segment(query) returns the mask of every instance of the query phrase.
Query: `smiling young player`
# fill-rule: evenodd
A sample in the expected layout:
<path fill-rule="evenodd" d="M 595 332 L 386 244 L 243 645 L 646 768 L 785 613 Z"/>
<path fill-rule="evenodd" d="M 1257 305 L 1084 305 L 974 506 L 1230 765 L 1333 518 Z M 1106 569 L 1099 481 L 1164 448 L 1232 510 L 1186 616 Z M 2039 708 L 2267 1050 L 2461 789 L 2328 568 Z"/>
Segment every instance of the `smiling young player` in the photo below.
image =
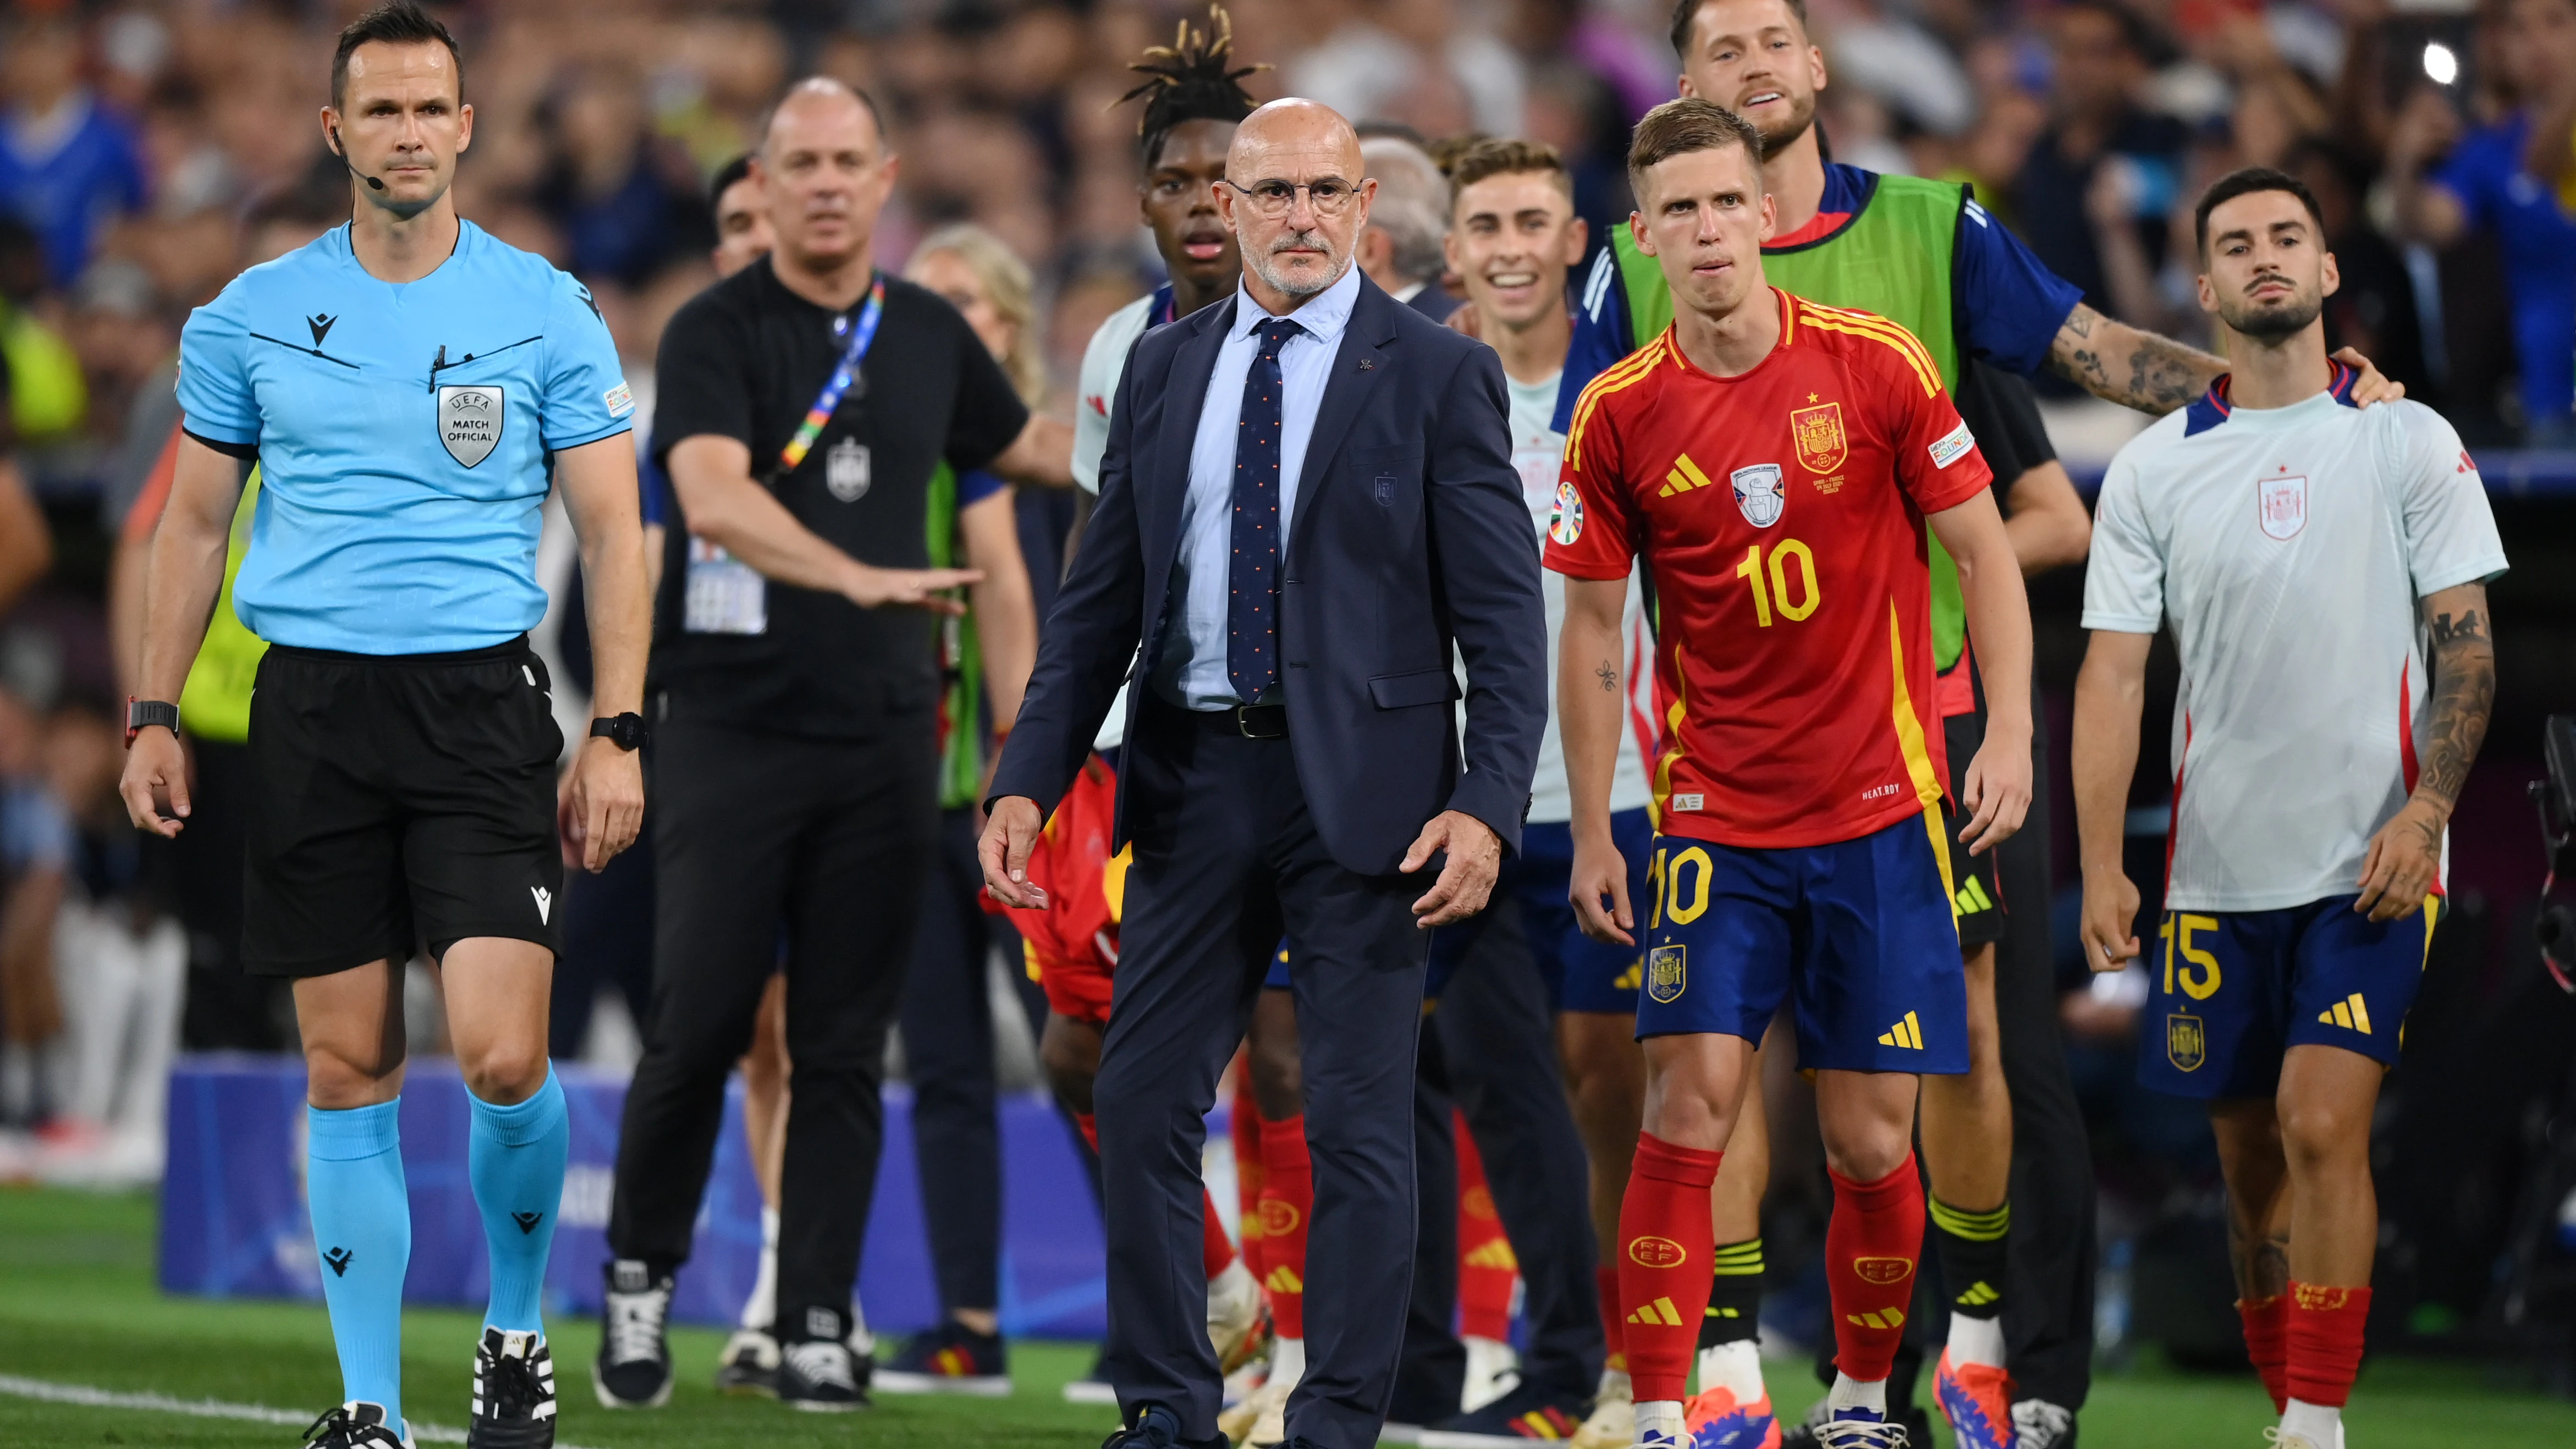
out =
<path fill-rule="evenodd" d="M 1765 284 L 1762 240 L 1773 222 L 1753 126 L 1712 102 L 1684 97 L 1641 120 L 1629 156 L 1636 244 L 1656 261 L 1680 310 L 1653 344 L 1592 382 L 1575 409 L 1546 563 L 1570 577 L 1558 683 L 1575 833 L 1574 902 L 1591 934 L 1647 947 L 1637 1027 L 1649 1065 L 1645 1114 L 1620 1218 L 1620 1273 L 1638 1445 L 1687 1444 L 1682 1393 L 1714 1265 L 1709 1193 L 1743 1102 L 1752 1053 L 1782 1001 L 1793 996 L 1801 1066 L 1817 1072 L 1818 1112 L 1837 1195 L 1826 1251 L 1840 1372 L 1816 1438 L 1833 1449 L 1898 1449 L 1907 1432 L 1887 1417 L 1886 1382 L 1910 1301 L 1926 1211 L 1910 1140 L 1920 1077 L 1967 1070 L 1966 1002 L 1942 809 L 1946 771 L 1934 703 L 1929 539 L 1937 535 L 1959 564 L 1965 614 L 1991 704 L 1989 727 L 1960 792 L 1970 850 L 1982 854 L 2017 829 L 2030 798 L 2029 623 L 2020 577 L 1983 461 L 1919 341 L 1883 318 L 1800 301 Z M 1654 789 L 1660 806 L 1646 901 L 1633 901 L 1606 800 L 1620 724 L 1615 694 L 1628 574 L 1642 556 L 1659 598 L 1658 693 L 1672 702 Z"/>
<path fill-rule="evenodd" d="M 2073 759 L 2084 873 L 2083 945 L 2094 971 L 2117 970 L 2142 953 L 2131 927 L 2141 897 L 2120 866 L 2149 645 L 2169 624 L 2181 659 L 2168 876 L 2139 1042 L 2142 1084 L 2208 1102 L 2227 1185 L 2234 1264 L 2249 1352 L 2283 1416 L 2273 1438 L 2286 1449 L 2342 1449 L 2341 1415 L 2361 1357 L 2378 1227 L 2368 1149 L 2373 1108 L 2420 980 L 2440 903 L 2447 822 L 2486 730 L 2495 681 L 2484 585 L 2507 567 L 2479 473 L 2449 424 L 2419 403 L 2356 409 L 2352 370 L 2327 358 L 2320 314 L 2339 281 L 2315 200 L 2298 180 L 2254 168 L 2221 177 L 2197 205 L 2200 307 L 2216 317 L 2232 367 L 2199 402 L 2143 432 L 2119 452 L 2103 484 L 2082 619 L 2093 635 L 2077 688 Z"/>

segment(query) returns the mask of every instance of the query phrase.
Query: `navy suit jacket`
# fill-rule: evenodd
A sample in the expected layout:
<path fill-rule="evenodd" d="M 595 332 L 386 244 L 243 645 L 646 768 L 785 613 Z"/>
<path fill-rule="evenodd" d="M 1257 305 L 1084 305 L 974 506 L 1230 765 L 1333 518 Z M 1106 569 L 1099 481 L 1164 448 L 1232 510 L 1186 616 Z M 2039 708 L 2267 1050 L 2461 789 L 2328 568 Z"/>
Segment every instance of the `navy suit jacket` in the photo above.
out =
<path fill-rule="evenodd" d="M 1277 618 L 1286 708 L 1299 780 L 1322 843 L 1339 864 L 1363 875 L 1391 874 L 1425 822 L 1446 808 L 1474 815 L 1516 852 L 1547 710 L 1546 629 L 1537 543 L 1511 459 L 1504 374 L 1492 349 L 1434 323 L 1364 279 L 1320 402 L 1290 522 Z M 1130 698 L 1126 751 L 1151 747 L 1135 721 L 1166 638 L 1180 625 L 1172 581 L 1201 406 L 1237 406 L 1206 395 L 1214 362 L 1237 305 L 1232 297 L 1142 335 L 1127 360 L 1114 405 L 1098 504 L 1043 633 L 1030 686 L 990 786 L 990 797 L 1027 796 L 1051 812 L 1082 763 L 1119 686 L 1144 645 Z M 1454 703 L 1453 643 L 1467 670 L 1463 769 Z M 1128 803 L 1122 778 L 1115 847 L 1128 839 Z"/>

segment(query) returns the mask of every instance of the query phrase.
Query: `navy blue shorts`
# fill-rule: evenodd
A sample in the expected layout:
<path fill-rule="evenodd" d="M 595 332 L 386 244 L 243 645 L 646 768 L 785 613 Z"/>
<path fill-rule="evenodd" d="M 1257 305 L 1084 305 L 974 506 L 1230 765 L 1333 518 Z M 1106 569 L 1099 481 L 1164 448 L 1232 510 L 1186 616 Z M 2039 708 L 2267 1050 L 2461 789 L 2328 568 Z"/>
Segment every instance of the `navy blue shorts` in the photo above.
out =
<path fill-rule="evenodd" d="M 2269 1098 L 2275 1093 L 2285 1052 L 2291 1046 L 2317 1044 L 2346 1048 L 2393 1067 L 2398 1057 L 2404 1021 L 2418 990 L 2440 901 L 2429 897 L 2420 916 L 2377 924 L 2351 910 L 2357 894 L 2345 894 L 2286 909 L 2230 913 L 2166 912 L 2148 956 L 2150 994 L 2141 1018 L 2139 1082 L 2158 1091 L 2194 1098 Z"/>
<path fill-rule="evenodd" d="M 1582 933 L 1569 894 L 1573 849 L 1569 823 L 1526 823 L 1520 851 L 1504 860 L 1487 912 L 1435 931 L 1430 951 L 1426 998 L 1436 999 L 1468 955 L 1496 910 L 1516 906 L 1553 1010 L 1629 1015 L 1636 1010 L 1643 948 L 1596 941 Z M 1613 838 L 1627 865 L 1630 906 L 1642 923 L 1649 903 L 1648 872 L 1654 838 L 1649 810 L 1641 808 L 1612 814 Z"/>
<path fill-rule="evenodd" d="M 1941 816 L 1937 808 L 1853 840 L 1820 846 L 1774 849 L 1736 847 L 1658 834 L 1649 871 L 1660 891 L 1649 914 L 1648 950 L 1637 1018 L 1639 1036 L 1721 1032 L 1759 1043 L 1784 999 L 1793 998 L 1802 1069 L 1961 1075 L 1969 1070 L 1964 979 Z"/>

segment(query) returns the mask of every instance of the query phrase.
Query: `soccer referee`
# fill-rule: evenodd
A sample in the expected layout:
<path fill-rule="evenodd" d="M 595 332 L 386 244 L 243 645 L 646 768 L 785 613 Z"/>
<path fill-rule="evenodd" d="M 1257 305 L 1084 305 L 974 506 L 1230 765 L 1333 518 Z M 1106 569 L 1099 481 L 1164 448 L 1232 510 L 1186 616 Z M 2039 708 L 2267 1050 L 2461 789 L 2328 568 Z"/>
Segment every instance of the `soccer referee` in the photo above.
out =
<path fill-rule="evenodd" d="M 411 1234 L 397 1128 L 403 1065 L 402 968 L 417 949 L 438 965 L 471 1112 L 468 1169 L 490 1252 L 490 1301 L 475 1363 L 469 1444 L 498 1449 L 552 1445 L 557 1401 L 538 1305 L 569 1144 L 564 1098 L 546 1060 L 547 1007 L 565 855 L 594 871 L 634 840 L 644 796 L 635 749 L 648 619 L 628 394 L 609 335 L 581 285 L 458 218 L 449 187 L 473 132 L 454 39 L 413 3 L 371 9 L 340 34 L 321 132 L 352 173 L 353 219 L 308 246 L 241 274 L 185 327 L 179 395 L 185 418 L 170 500 L 150 557 L 140 701 L 131 704 L 123 796 L 137 825 L 173 837 L 191 812 L 174 700 L 208 629 L 242 475 L 256 459 L 265 483 L 233 594 L 242 623 L 272 646 L 259 667 L 247 741 L 257 782 L 248 823 L 243 957 L 250 972 L 291 978 L 309 1076 L 307 1196 L 346 1396 L 307 1432 L 321 1449 L 407 1447 L 400 1390 L 400 1309 Z M 601 710 L 560 786 L 546 671 L 525 638 L 547 605 L 533 572 L 550 463 L 581 539 Z"/>

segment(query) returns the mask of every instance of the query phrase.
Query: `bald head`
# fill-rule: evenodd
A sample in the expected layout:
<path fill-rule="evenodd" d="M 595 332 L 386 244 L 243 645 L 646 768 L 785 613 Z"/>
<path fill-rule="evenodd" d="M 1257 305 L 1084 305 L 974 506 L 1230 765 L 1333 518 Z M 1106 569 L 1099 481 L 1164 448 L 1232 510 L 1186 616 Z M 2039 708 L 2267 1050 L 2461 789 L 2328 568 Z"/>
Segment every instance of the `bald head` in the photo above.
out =
<path fill-rule="evenodd" d="M 1227 161 L 1227 184 L 1218 188 L 1220 212 L 1237 237 L 1253 297 L 1279 316 L 1340 280 L 1351 264 L 1354 237 L 1366 223 L 1375 184 L 1366 180 L 1359 139 L 1349 122 L 1331 108 L 1310 100 L 1289 98 L 1262 105 L 1238 126 Z"/>
<path fill-rule="evenodd" d="M 775 154 L 783 130 L 801 138 L 819 129 L 857 127 L 865 131 L 867 148 L 881 155 L 890 152 L 881 114 L 873 98 L 864 91 L 834 77 L 816 75 L 796 82 L 772 109 L 764 129 L 761 154 Z"/>
<path fill-rule="evenodd" d="M 759 150 L 753 157 L 752 174 L 760 183 L 777 256 L 786 267 L 828 272 L 866 263 L 874 223 L 891 190 L 897 168 L 871 98 L 842 81 L 815 76 L 793 85 L 772 112 Z"/>

